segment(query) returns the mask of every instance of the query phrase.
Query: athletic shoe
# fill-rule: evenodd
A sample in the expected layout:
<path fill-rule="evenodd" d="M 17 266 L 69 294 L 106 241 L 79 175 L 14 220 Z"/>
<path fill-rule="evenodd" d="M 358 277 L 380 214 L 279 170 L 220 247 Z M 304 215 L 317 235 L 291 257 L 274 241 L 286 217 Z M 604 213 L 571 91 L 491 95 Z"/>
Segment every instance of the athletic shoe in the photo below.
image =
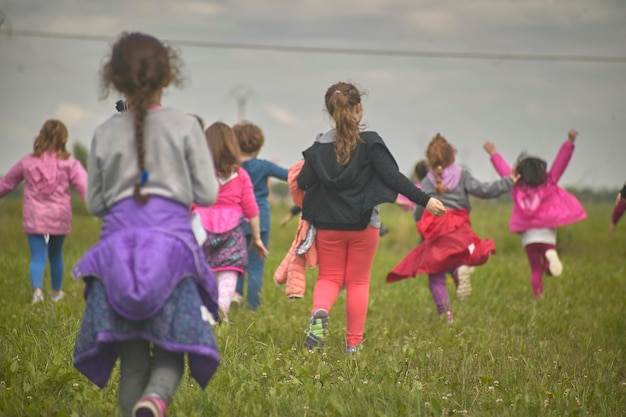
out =
<path fill-rule="evenodd" d="M 231 301 L 231 306 L 234 304 L 235 307 L 241 307 L 243 303 L 243 297 L 240 293 L 236 292 L 235 293 Z"/>
<path fill-rule="evenodd" d="M 346 349 L 346 353 L 349 354 L 353 354 L 358 352 L 362 350 L 364 345 L 360 344 L 356 346 L 348 346 Z"/>
<path fill-rule="evenodd" d="M 313 350 L 315 347 L 320 348 L 324 347 L 324 338 L 329 319 L 327 311 L 319 309 L 315 311 L 313 315 L 310 317 L 309 326 L 306 331 L 305 344 L 309 350 Z"/>
<path fill-rule="evenodd" d="M 44 301 L 44 297 L 43 293 L 40 289 L 36 289 L 33 293 L 32 305 Z"/>
<path fill-rule="evenodd" d="M 457 299 L 461 300 L 465 300 L 471 295 L 472 289 L 470 279 L 471 274 L 474 272 L 475 268 L 463 265 L 457 269 L 458 286 L 456 290 L 456 295 Z"/>
<path fill-rule="evenodd" d="M 166 403 L 159 397 L 155 395 L 149 395 L 140 398 L 133 408 L 132 413 L 132 417 L 166 417 Z"/>
<path fill-rule="evenodd" d="M 561 275 L 563 267 L 558 255 L 557 251 L 554 249 L 548 249 L 545 253 L 545 257 L 548 262 L 548 268 L 551 275 L 556 277 Z"/>
<path fill-rule="evenodd" d="M 67 295 L 62 291 L 58 291 L 60 292 L 57 295 L 51 294 L 50 297 L 53 302 L 57 302 L 59 301 Z"/>
<path fill-rule="evenodd" d="M 446 319 L 448 323 L 453 323 L 454 320 L 453 315 L 451 311 L 447 311 L 446 314 Z"/>

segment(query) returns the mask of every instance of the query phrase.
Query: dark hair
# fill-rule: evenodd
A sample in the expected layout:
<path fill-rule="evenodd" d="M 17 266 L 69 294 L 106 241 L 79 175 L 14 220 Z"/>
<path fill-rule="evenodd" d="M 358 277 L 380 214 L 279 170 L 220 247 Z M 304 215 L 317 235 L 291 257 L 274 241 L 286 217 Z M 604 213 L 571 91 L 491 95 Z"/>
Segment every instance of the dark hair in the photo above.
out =
<path fill-rule="evenodd" d="M 43 125 L 38 135 L 35 139 L 33 146 L 33 155 L 39 157 L 46 151 L 53 151 L 59 159 L 68 159 L 71 153 L 66 149 L 66 145 L 68 138 L 68 130 L 65 124 L 59 120 L 53 119 L 48 119 Z"/>
<path fill-rule="evenodd" d="M 258 152 L 264 144 L 264 136 L 262 130 L 256 125 L 248 121 L 244 121 L 233 126 L 233 130 L 238 142 L 241 151 L 247 154 L 252 154 Z"/>
<path fill-rule="evenodd" d="M 414 175 L 417 180 L 420 181 L 428 174 L 428 170 L 429 170 L 428 164 L 426 160 L 421 160 L 416 163 L 416 164 L 414 168 Z"/>
<path fill-rule="evenodd" d="M 454 160 L 456 151 L 444 137 L 437 133 L 432 139 L 429 144 L 426 151 L 426 160 L 435 177 L 436 181 L 435 188 L 438 194 L 444 194 L 447 190 L 442 181 L 443 169 L 454 163 Z"/>
<path fill-rule="evenodd" d="M 180 75 L 180 63 L 177 52 L 165 45 L 155 37 L 145 34 L 124 32 L 113 45 L 111 52 L 101 71 L 101 92 L 102 98 L 106 98 L 111 88 L 123 93 L 127 99 L 127 107 L 133 113 L 138 166 L 140 171 L 139 178 L 135 186 L 133 195 L 135 200 L 144 203 L 149 197 L 141 194 L 140 189 L 147 180 L 148 174 L 145 164 L 144 124 L 150 101 L 155 94 L 170 83 L 180 86 L 182 82 Z"/>
<path fill-rule="evenodd" d="M 220 122 L 215 122 L 206 129 L 205 134 L 209 148 L 213 157 L 215 169 L 218 175 L 223 178 L 227 178 L 240 167 L 239 163 L 240 149 L 232 129 L 224 123 Z"/>
<path fill-rule="evenodd" d="M 523 184 L 529 187 L 536 187 L 546 182 L 547 180 L 547 162 L 537 157 L 524 157 L 518 161 L 515 173 L 520 176 L 519 181 Z"/>
<path fill-rule="evenodd" d="M 340 82 L 329 87 L 326 92 L 325 97 L 325 103 L 327 111 L 334 121 L 336 130 L 334 146 L 336 157 L 338 163 L 344 165 L 348 163 L 352 153 L 361 140 L 359 135 L 361 127 L 360 122 L 354 115 L 354 107 L 361 102 L 362 93 L 352 83 Z"/>

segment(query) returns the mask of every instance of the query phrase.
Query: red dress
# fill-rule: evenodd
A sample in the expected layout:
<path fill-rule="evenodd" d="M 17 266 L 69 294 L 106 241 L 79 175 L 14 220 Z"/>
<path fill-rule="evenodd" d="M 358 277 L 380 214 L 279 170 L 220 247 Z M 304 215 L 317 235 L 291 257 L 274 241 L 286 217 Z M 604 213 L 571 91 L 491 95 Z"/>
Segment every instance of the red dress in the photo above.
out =
<path fill-rule="evenodd" d="M 480 239 L 471 228 L 468 209 L 448 209 L 445 215 L 436 217 L 425 211 L 423 217 L 417 224 L 418 231 L 424 240 L 398 263 L 387 276 L 387 282 L 393 282 L 408 278 L 412 278 L 419 274 L 433 274 L 450 270 L 461 265 L 475 266 L 486 263 L 490 255 L 496 253 L 495 244 L 492 239 Z"/>

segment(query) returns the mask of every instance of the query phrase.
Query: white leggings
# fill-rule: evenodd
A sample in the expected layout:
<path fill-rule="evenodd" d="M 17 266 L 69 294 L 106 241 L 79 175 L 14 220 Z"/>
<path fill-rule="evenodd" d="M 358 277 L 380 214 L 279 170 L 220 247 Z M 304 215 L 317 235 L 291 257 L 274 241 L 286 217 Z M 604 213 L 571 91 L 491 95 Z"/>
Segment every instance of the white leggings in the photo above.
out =
<path fill-rule="evenodd" d="M 234 295 L 239 274 L 237 271 L 229 270 L 225 270 L 221 271 L 216 271 L 215 274 L 218 285 L 218 306 L 224 313 L 228 313 L 230 305 Z"/>

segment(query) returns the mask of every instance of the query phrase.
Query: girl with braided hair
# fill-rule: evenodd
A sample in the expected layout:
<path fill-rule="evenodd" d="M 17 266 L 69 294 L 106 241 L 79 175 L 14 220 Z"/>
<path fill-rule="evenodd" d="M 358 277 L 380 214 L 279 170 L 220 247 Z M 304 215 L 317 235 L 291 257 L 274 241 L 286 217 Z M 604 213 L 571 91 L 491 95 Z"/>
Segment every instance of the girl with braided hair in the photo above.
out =
<path fill-rule="evenodd" d="M 387 276 L 387 282 L 392 282 L 422 274 L 428 274 L 429 287 L 439 314 L 445 314 L 448 322 L 453 321 L 446 284 L 446 274 L 451 274 L 457 288 L 456 297 L 461 300 L 467 298 L 471 293 L 470 275 L 474 270 L 474 266 L 486 263 L 490 255 L 495 253 L 495 243 L 490 239 L 482 239 L 471 229 L 470 214 L 470 196 L 481 198 L 495 198 L 510 191 L 516 178 L 512 175 L 493 182 L 479 182 L 469 171 L 454 163 L 456 151 L 444 137 L 437 133 L 427 146 L 426 157 L 430 170 L 422 182 L 422 191 L 441 200 L 447 210 L 443 217 L 435 217 L 418 206 L 414 212 L 418 231 L 424 240 L 399 262 Z"/>
<path fill-rule="evenodd" d="M 399 194 L 405 195 L 412 201 L 428 210 L 434 216 L 441 216 L 446 211 L 442 203 L 424 193 L 399 171 L 395 160 L 381 137 L 375 131 L 361 131 L 361 122 L 363 111 L 361 100 L 362 93 L 351 83 L 340 82 L 329 87 L 325 95 L 326 108 L 336 128 L 318 135 L 313 145 L 303 152 L 304 164 L 297 178 L 298 187 L 306 192 L 302 205 L 302 218 L 317 228 L 316 243 L 319 271 L 313 294 L 313 303 L 304 345 L 311 349 L 323 347 L 330 311 L 341 289 L 346 286 L 346 315 L 347 321 L 346 350 L 349 354 L 360 349 L 367 312 L 371 270 L 379 239 L 380 219 L 378 205 L 387 202 L 394 202 Z"/>
<path fill-rule="evenodd" d="M 114 115 L 97 128 L 92 139 L 89 157 L 87 207 L 93 215 L 104 218 L 100 241 L 86 253 L 73 269 L 74 278 L 84 280 L 86 303 L 81 327 L 74 350 L 74 366 L 101 388 L 106 384 L 116 360 L 120 357 L 119 405 L 123 416 L 163 416 L 182 378 L 186 353 L 191 374 L 204 388 L 218 367 L 219 357 L 210 319 L 217 317 L 217 288 L 214 276 L 192 232 L 188 209 L 192 203 L 209 207 L 217 197 L 218 185 L 211 154 L 199 123 L 193 116 L 160 105 L 162 90 L 170 84 L 181 85 L 178 53 L 154 37 L 140 33 L 123 33 L 115 43 L 101 73 L 103 98 L 113 89 L 124 95 L 128 105 L 128 111 Z"/>

